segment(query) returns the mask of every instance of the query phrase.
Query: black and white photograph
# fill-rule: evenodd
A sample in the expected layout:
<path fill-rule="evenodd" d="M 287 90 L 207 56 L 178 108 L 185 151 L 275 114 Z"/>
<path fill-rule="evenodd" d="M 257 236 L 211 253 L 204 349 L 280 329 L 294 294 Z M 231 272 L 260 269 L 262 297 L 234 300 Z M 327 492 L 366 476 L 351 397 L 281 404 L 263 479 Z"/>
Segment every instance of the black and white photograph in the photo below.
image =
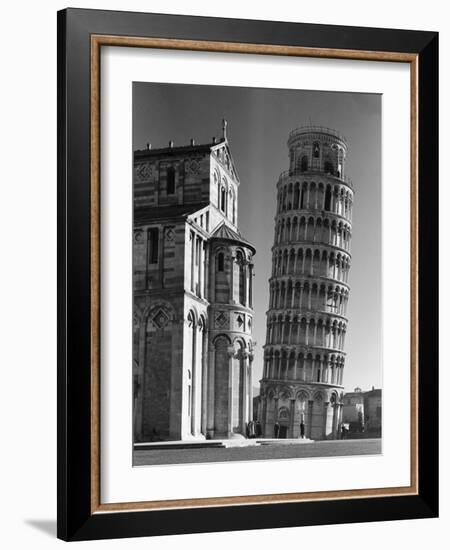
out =
<path fill-rule="evenodd" d="M 449 278 L 450 193 L 445 160 L 450 140 L 444 120 L 450 117 L 450 72 L 450 35 L 445 2 L 316 2 L 268 1 L 226 2 L 167 0 L 78 0 L 72 7 L 60 0 L 25 2 L 4 4 L 2 76 L 2 301 L 2 542 L 3 549 L 54 550 L 64 542 L 83 542 L 82 550 L 148 550 L 270 549 L 345 545 L 374 550 L 408 546 L 408 550 L 448 546 L 450 515 L 450 440 L 445 419 L 450 375 L 443 352 L 450 327 L 450 293 L 441 290 Z"/>
<path fill-rule="evenodd" d="M 133 466 L 382 454 L 382 394 L 381 287 L 381 133 L 382 99 L 380 94 L 139 82 L 133 82 L 133 364 Z"/>

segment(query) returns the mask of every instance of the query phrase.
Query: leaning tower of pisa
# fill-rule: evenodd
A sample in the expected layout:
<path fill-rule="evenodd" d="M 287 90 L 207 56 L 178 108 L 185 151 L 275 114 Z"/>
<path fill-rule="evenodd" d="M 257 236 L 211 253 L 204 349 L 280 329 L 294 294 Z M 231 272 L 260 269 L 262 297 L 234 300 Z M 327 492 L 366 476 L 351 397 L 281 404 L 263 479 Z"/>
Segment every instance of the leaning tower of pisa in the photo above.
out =
<path fill-rule="evenodd" d="M 292 131 L 288 138 L 289 158 L 289 169 L 280 175 L 277 185 L 277 202 L 269 306 L 267 314 L 267 334 L 264 349 L 264 366 L 261 384 L 259 417 L 265 437 L 326 439 L 337 438 L 340 428 L 345 357 L 344 346 L 347 327 L 346 311 L 349 294 L 348 276 L 351 259 L 350 250 L 352 223 L 353 187 L 345 172 L 347 145 L 345 138 L 332 129 L 306 125 Z"/>

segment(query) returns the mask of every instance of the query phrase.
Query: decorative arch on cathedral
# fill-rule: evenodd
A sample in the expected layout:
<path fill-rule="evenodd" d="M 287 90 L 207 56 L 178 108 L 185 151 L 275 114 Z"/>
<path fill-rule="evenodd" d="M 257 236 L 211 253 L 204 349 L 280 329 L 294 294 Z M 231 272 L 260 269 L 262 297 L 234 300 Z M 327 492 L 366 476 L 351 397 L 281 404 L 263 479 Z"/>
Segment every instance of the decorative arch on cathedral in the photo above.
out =
<path fill-rule="evenodd" d="M 143 438 L 147 440 L 168 437 L 170 426 L 170 415 L 169 398 L 171 390 L 171 375 L 173 340 L 173 323 L 175 319 L 175 313 L 173 307 L 167 301 L 159 301 L 146 310 L 143 315 L 145 326 L 144 336 L 145 340 L 145 345 L 142 359 L 143 363 L 143 378 L 139 392 L 140 408 L 142 412 L 140 431 Z"/>
<path fill-rule="evenodd" d="M 214 356 L 214 430 L 215 435 L 226 435 L 228 431 L 228 404 L 229 394 L 228 390 L 229 378 L 229 355 L 231 342 L 228 336 L 224 334 L 220 334 L 213 340 Z"/>
<path fill-rule="evenodd" d="M 238 267 L 238 278 L 237 282 L 238 286 L 238 293 L 239 303 L 246 306 L 246 270 L 245 259 L 244 255 L 242 251 L 238 250 L 236 254 L 236 263 Z"/>
<path fill-rule="evenodd" d="M 227 249 L 223 247 L 217 248 L 214 253 L 215 263 L 216 268 L 214 278 L 214 301 L 220 303 L 228 303 L 229 301 L 230 289 L 228 267 L 228 260 Z"/>

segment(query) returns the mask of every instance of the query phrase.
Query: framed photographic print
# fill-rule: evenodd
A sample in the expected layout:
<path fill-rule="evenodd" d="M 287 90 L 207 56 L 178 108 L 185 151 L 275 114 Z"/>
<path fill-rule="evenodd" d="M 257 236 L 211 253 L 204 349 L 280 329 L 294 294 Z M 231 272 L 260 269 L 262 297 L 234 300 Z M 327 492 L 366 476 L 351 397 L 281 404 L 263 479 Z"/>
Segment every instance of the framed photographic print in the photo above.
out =
<path fill-rule="evenodd" d="M 437 114 L 438 33 L 135 13 L 69 9 L 58 13 L 58 206 L 59 210 L 58 537 L 74 540 L 432 517 L 438 514 L 437 273 Z"/>

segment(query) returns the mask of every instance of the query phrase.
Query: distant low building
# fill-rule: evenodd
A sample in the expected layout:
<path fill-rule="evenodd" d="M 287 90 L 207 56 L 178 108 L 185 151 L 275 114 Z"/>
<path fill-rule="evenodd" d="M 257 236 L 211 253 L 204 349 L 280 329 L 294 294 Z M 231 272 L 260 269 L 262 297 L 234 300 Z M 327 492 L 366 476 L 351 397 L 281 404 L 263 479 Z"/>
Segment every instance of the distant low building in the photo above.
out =
<path fill-rule="evenodd" d="M 349 392 L 344 394 L 343 403 L 343 423 L 348 424 L 348 428 L 351 433 L 362 433 L 364 430 L 364 394 L 360 388 L 355 388 L 354 392 Z"/>
<path fill-rule="evenodd" d="M 345 393 L 343 399 L 343 412 L 342 421 L 347 430 L 347 437 L 381 437 L 382 427 L 382 390 L 373 388 L 368 391 L 362 391 L 361 388 L 357 388 L 352 392 Z"/>
<path fill-rule="evenodd" d="M 364 397 L 364 407 L 365 429 L 366 433 L 373 437 L 381 437 L 382 425 L 382 390 L 373 388 L 369 391 L 365 392 Z"/>

